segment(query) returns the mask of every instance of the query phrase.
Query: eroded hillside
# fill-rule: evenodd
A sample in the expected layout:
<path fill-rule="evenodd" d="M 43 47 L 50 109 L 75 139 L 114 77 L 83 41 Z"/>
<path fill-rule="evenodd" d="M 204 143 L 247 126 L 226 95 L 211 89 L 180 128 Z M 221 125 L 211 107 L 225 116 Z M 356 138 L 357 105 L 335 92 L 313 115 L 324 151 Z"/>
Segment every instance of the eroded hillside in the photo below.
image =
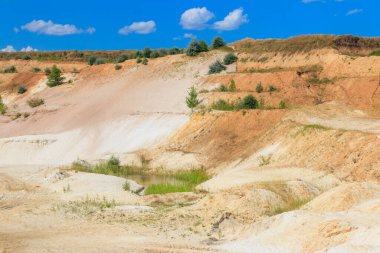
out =
<path fill-rule="evenodd" d="M 126 60 L 118 71 L 112 63 L 93 66 L 80 62 L 57 62 L 12 60 L 0 62 L 0 70 L 15 66 L 17 73 L 0 73 L 0 91 L 7 110 L 0 118 L 0 214 L 0 248 L 7 252 L 50 252 L 64 248 L 69 252 L 86 252 L 96 250 L 118 252 L 377 252 L 380 248 L 378 241 L 380 218 L 380 57 L 373 53 L 379 49 L 379 40 L 344 36 L 311 36 L 278 41 L 256 41 L 248 39 L 230 44 L 231 48 L 222 48 L 191 57 L 180 54 L 150 60 L 146 66 L 133 60 Z M 171 178 L 168 185 L 184 177 L 183 171 L 196 171 L 202 171 L 192 188 L 164 194 L 150 194 L 148 183 L 155 184 L 164 176 Z M 46 69 L 54 64 L 63 71 L 64 84 L 53 88 L 46 87 L 47 77 L 43 72 L 32 72 L 33 68 Z M 219 74 L 208 74 L 210 64 L 232 51 L 239 59 Z M 192 114 L 186 106 L 187 91 L 194 85 L 201 102 Z M 130 178 L 119 172 L 125 168 L 144 171 Z M 36 108 L 28 105 L 31 98 L 40 98 L 45 102 Z M 252 108 L 242 106 L 247 99 L 251 94 L 257 102 Z M 102 161 L 118 171 L 101 171 Z M 22 94 L 16 92 L 20 84 L 28 90 Z M 115 164 L 114 156 L 121 161 Z"/>

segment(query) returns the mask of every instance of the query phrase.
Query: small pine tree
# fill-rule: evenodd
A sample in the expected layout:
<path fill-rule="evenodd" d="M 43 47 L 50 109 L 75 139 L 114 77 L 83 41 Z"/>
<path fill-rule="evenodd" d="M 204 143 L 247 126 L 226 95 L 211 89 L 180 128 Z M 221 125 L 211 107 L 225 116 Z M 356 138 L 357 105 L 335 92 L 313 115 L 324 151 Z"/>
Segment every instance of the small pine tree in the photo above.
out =
<path fill-rule="evenodd" d="M 236 87 L 235 82 L 232 78 L 230 81 L 229 87 L 229 91 L 231 92 L 235 92 L 236 91 Z"/>
<path fill-rule="evenodd" d="M 207 52 L 209 50 L 208 47 L 207 42 L 206 44 L 205 40 L 201 40 L 199 43 L 199 51 L 202 52 Z"/>
<path fill-rule="evenodd" d="M 191 87 L 186 98 L 186 102 L 187 106 L 191 109 L 192 113 L 196 107 L 199 105 L 201 101 L 198 98 L 198 94 L 194 86 L 192 87 Z"/>
<path fill-rule="evenodd" d="M 194 37 L 194 40 L 193 38 L 186 49 L 186 55 L 189 56 L 194 56 L 198 55 L 198 54 L 200 51 L 200 46 L 196 39 Z"/>
<path fill-rule="evenodd" d="M 243 100 L 242 109 L 257 109 L 258 107 L 258 102 L 256 98 L 251 95 L 247 95 Z"/>
<path fill-rule="evenodd" d="M 213 40 L 212 47 L 215 49 L 225 46 L 225 43 L 222 37 L 218 36 L 219 37 L 215 37 Z"/>
<path fill-rule="evenodd" d="M 262 82 L 259 82 L 256 87 L 256 92 L 259 93 L 263 92 L 264 89 L 261 83 Z"/>
<path fill-rule="evenodd" d="M 61 75 L 61 70 L 55 65 L 53 65 L 52 69 L 51 67 L 51 72 L 48 77 L 48 79 L 47 86 L 52 87 L 54 87 L 62 84 L 63 82 L 63 77 Z"/>
<path fill-rule="evenodd" d="M 279 109 L 286 109 L 286 105 L 285 101 L 281 100 L 279 104 Z"/>

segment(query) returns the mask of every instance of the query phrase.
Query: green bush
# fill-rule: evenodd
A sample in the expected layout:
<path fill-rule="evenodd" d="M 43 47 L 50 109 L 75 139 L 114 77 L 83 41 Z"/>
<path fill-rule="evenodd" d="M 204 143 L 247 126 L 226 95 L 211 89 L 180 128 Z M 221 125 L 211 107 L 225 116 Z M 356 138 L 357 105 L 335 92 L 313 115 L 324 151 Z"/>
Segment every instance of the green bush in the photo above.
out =
<path fill-rule="evenodd" d="M 47 67 L 44 69 L 44 73 L 47 75 L 50 75 L 51 71 L 51 69 Z"/>
<path fill-rule="evenodd" d="M 235 54 L 231 53 L 229 53 L 224 57 L 224 61 L 223 61 L 225 65 L 229 65 L 236 62 L 238 59 L 237 55 L 236 57 Z"/>
<path fill-rule="evenodd" d="M 47 86 L 52 87 L 58 86 L 62 84 L 63 82 L 63 77 L 61 75 L 61 70 L 55 65 L 54 64 L 48 77 L 48 79 Z"/>
<path fill-rule="evenodd" d="M 160 57 L 160 55 L 157 51 L 153 51 L 150 56 L 150 58 L 156 58 Z"/>
<path fill-rule="evenodd" d="M 142 53 L 145 58 L 150 58 L 152 53 L 152 50 L 150 48 L 146 47 L 146 49 L 145 47 Z"/>
<path fill-rule="evenodd" d="M 189 56 L 195 56 L 199 54 L 199 52 L 201 52 L 200 46 L 196 39 L 194 39 L 196 38 L 192 39 L 185 51 L 186 55 Z"/>
<path fill-rule="evenodd" d="M 236 90 L 236 88 L 235 81 L 232 79 L 231 78 L 228 90 L 231 92 L 235 92 Z"/>
<path fill-rule="evenodd" d="M 144 65 L 148 65 L 148 59 L 144 57 L 142 60 L 142 64 Z"/>
<path fill-rule="evenodd" d="M 18 94 L 23 94 L 28 90 L 23 86 L 19 85 L 16 87 Z"/>
<path fill-rule="evenodd" d="M 223 84 L 221 85 L 217 88 L 217 91 L 222 92 L 227 92 L 228 90 L 228 88 L 224 85 Z"/>
<path fill-rule="evenodd" d="M 238 106 L 239 109 L 257 109 L 258 107 L 258 103 L 257 99 L 253 96 L 251 95 L 247 95 L 243 100 Z"/>
<path fill-rule="evenodd" d="M 34 67 L 32 70 L 32 72 L 37 73 L 41 71 L 41 69 L 37 67 Z"/>
<path fill-rule="evenodd" d="M 105 64 L 105 59 L 103 58 L 96 58 L 95 63 L 94 61 L 94 65 L 98 65 Z"/>
<path fill-rule="evenodd" d="M 281 100 L 279 104 L 279 108 L 282 109 L 286 109 L 286 105 L 285 101 Z"/>
<path fill-rule="evenodd" d="M 375 50 L 370 53 L 369 56 L 380 56 L 380 49 L 376 50 Z"/>
<path fill-rule="evenodd" d="M 0 114 L 4 114 L 6 112 L 6 108 L 5 103 L 4 105 L 1 95 L 0 97 Z"/>
<path fill-rule="evenodd" d="M 120 166 L 120 161 L 117 157 L 111 156 L 111 157 L 107 162 L 108 165 L 113 166 Z"/>
<path fill-rule="evenodd" d="M 278 91 L 277 87 L 273 85 L 269 85 L 268 90 L 270 93 Z"/>
<path fill-rule="evenodd" d="M 209 66 L 209 72 L 207 73 L 212 74 L 219 73 L 227 69 L 226 68 L 218 59 L 217 61 L 216 61 Z"/>
<path fill-rule="evenodd" d="M 122 55 L 121 55 L 116 59 L 116 63 L 121 63 L 126 61 L 127 59 L 128 61 L 128 56 L 124 54 Z"/>
<path fill-rule="evenodd" d="M 88 64 L 92 66 L 93 65 L 94 65 L 97 59 L 96 57 L 92 55 L 92 57 L 91 55 L 88 59 Z"/>
<path fill-rule="evenodd" d="M 142 61 L 142 60 L 139 56 L 136 60 L 136 63 L 141 63 Z"/>
<path fill-rule="evenodd" d="M 201 40 L 199 43 L 199 51 L 201 52 L 205 52 L 209 51 L 208 46 L 205 40 Z"/>
<path fill-rule="evenodd" d="M 212 47 L 215 49 L 220 48 L 226 45 L 223 39 L 221 38 L 223 37 L 217 36 L 219 37 L 215 37 L 213 40 Z"/>
<path fill-rule="evenodd" d="M 28 100 L 27 103 L 31 108 L 37 107 L 44 104 L 44 100 L 40 98 L 32 98 Z"/>
<path fill-rule="evenodd" d="M 262 85 L 260 81 L 256 86 L 256 92 L 259 93 L 263 92 L 264 90 L 263 86 Z"/>
<path fill-rule="evenodd" d="M 213 103 L 212 102 L 211 109 L 215 110 L 228 111 L 232 111 L 236 109 L 234 103 L 230 103 L 222 99 L 219 99 L 219 100 Z"/>
<path fill-rule="evenodd" d="M 16 70 L 15 66 L 10 66 L 12 67 L 5 68 L 3 71 L 3 73 L 17 73 L 17 68 Z"/>
<path fill-rule="evenodd" d="M 115 70 L 119 70 L 122 69 L 122 66 L 118 64 L 115 65 Z"/>

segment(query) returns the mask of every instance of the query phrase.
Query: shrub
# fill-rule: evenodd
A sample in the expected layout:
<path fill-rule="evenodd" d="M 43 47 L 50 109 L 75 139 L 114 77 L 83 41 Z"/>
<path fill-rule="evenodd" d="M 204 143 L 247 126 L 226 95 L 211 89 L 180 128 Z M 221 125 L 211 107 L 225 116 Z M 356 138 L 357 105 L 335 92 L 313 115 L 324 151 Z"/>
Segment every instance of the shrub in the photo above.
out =
<path fill-rule="evenodd" d="M 54 87 L 62 84 L 63 82 L 63 77 L 61 75 L 61 70 L 55 65 L 54 64 L 48 77 L 48 79 L 47 86 L 52 87 Z"/>
<path fill-rule="evenodd" d="M 153 51 L 150 56 L 150 58 L 156 58 L 160 57 L 160 55 L 157 51 Z"/>
<path fill-rule="evenodd" d="M 273 85 L 269 85 L 268 90 L 270 93 L 278 91 L 277 87 Z"/>
<path fill-rule="evenodd" d="M 92 55 L 92 57 L 91 55 L 88 59 L 88 64 L 92 66 L 93 65 L 94 65 L 97 59 L 96 57 Z"/>
<path fill-rule="evenodd" d="M 256 92 L 259 93 L 263 92 L 264 89 L 260 81 L 256 86 Z"/>
<path fill-rule="evenodd" d="M 258 107 L 258 103 L 257 99 L 253 96 L 251 95 L 247 95 L 239 105 L 239 109 L 257 109 Z"/>
<path fill-rule="evenodd" d="M 286 109 L 286 105 L 285 101 L 281 100 L 279 104 L 279 109 Z"/>
<path fill-rule="evenodd" d="M 123 184 L 123 188 L 125 191 L 129 191 L 130 189 L 130 185 L 128 181 L 127 181 Z"/>
<path fill-rule="evenodd" d="M 51 69 L 47 67 L 44 69 L 44 73 L 47 75 L 50 75 L 51 71 Z"/>
<path fill-rule="evenodd" d="M 31 108 L 37 107 L 44 104 L 44 100 L 40 98 L 32 98 L 28 100 L 27 103 Z"/>
<path fill-rule="evenodd" d="M 33 67 L 35 68 L 32 68 L 32 72 L 37 73 L 41 71 L 41 69 L 37 67 Z"/>
<path fill-rule="evenodd" d="M 122 55 L 120 55 L 116 60 L 117 63 L 121 63 L 126 61 L 127 59 L 128 61 L 128 56 L 124 54 Z"/>
<path fill-rule="evenodd" d="M 215 110 L 228 111 L 232 111 L 236 109 L 234 104 L 232 103 L 230 103 L 222 99 L 217 100 L 219 101 L 214 102 L 211 106 L 212 109 Z"/>
<path fill-rule="evenodd" d="M 189 108 L 190 108 L 193 113 L 194 109 L 195 108 L 202 102 L 198 99 L 198 94 L 194 86 L 192 86 L 188 92 L 188 96 L 186 98 L 186 103 L 188 107 Z"/>
<path fill-rule="evenodd" d="M 136 60 L 136 63 L 141 63 L 142 61 L 142 60 L 139 56 Z"/>
<path fill-rule="evenodd" d="M 223 39 L 221 38 L 223 37 L 217 36 L 219 37 L 215 37 L 213 40 L 212 47 L 215 49 L 225 46 L 225 43 Z"/>
<path fill-rule="evenodd" d="M 216 61 L 209 66 L 209 72 L 207 73 L 212 74 L 219 73 L 227 69 L 226 68 L 218 59 L 217 61 Z"/>
<path fill-rule="evenodd" d="M 123 67 L 121 65 L 117 64 L 115 66 L 115 70 L 119 70 Z"/>
<path fill-rule="evenodd" d="M 236 90 L 236 88 L 235 81 L 232 79 L 231 78 L 228 90 L 231 92 L 235 92 Z"/>
<path fill-rule="evenodd" d="M 23 60 L 31 60 L 31 57 L 29 55 L 25 55 L 24 57 L 23 55 Z"/>
<path fill-rule="evenodd" d="M 375 50 L 371 52 L 370 52 L 369 56 L 380 56 L 380 49 L 376 50 Z"/>
<path fill-rule="evenodd" d="M 201 40 L 199 43 L 199 51 L 202 52 L 207 52 L 209 50 L 208 47 L 207 42 L 206 44 L 205 40 Z"/>
<path fill-rule="evenodd" d="M 6 112 L 6 108 L 5 103 L 4 105 L 1 95 L 0 97 L 0 114 L 4 114 Z"/>
<path fill-rule="evenodd" d="M 105 59 L 103 58 L 96 58 L 96 59 L 94 63 L 96 65 L 98 65 L 105 64 Z"/>
<path fill-rule="evenodd" d="M 239 58 L 232 53 L 228 53 L 224 58 L 224 61 L 223 61 L 225 65 L 229 65 L 236 62 L 238 59 Z"/>
<path fill-rule="evenodd" d="M 17 73 L 17 68 L 16 70 L 15 66 L 10 66 L 12 67 L 5 68 L 3 71 L 3 73 Z"/>
<path fill-rule="evenodd" d="M 222 84 L 222 86 L 221 84 L 217 90 L 218 91 L 223 92 L 227 92 L 228 90 L 228 88 L 226 86 Z"/>
<path fill-rule="evenodd" d="M 195 38 L 193 39 L 192 39 L 185 51 L 187 56 L 195 56 L 199 54 L 200 50 L 200 46 Z"/>
<path fill-rule="evenodd" d="M 142 64 L 144 65 L 148 65 L 148 59 L 144 57 L 142 60 Z"/>
<path fill-rule="evenodd" d="M 28 90 L 23 86 L 19 85 L 16 87 L 18 94 L 23 94 Z"/>
<path fill-rule="evenodd" d="M 142 53 L 145 58 L 150 58 L 152 53 L 152 50 L 150 48 L 146 47 L 146 49 L 145 47 Z"/>
<path fill-rule="evenodd" d="M 108 165 L 113 166 L 120 166 L 120 161 L 117 157 L 111 156 L 111 157 L 107 162 Z"/>

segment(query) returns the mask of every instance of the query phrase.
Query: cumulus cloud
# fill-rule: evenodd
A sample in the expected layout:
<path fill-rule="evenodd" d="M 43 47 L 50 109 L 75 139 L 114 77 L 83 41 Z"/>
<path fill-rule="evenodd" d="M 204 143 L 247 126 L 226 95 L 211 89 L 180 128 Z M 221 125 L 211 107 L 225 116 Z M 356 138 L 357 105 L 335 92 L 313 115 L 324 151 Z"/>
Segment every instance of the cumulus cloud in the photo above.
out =
<path fill-rule="evenodd" d="M 5 48 L 1 49 L 1 52 L 16 52 L 15 48 L 11 45 L 6 46 Z"/>
<path fill-rule="evenodd" d="M 214 23 L 213 28 L 220 31 L 229 31 L 238 29 L 242 24 L 247 23 L 248 23 L 248 16 L 247 14 L 243 14 L 243 10 L 244 9 L 241 8 L 234 10 L 227 15 L 222 21 L 218 21 Z"/>
<path fill-rule="evenodd" d="M 90 28 L 85 31 L 85 30 L 77 28 L 75 25 L 69 24 L 56 24 L 51 21 L 52 20 L 47 21 L 41 20 L 34 20 L 30 22 L 21 27 L 22 30 L 26 30 L 30 32 L 34 32 L 39 34 L 54 35 L 60 36 L 65 35 L 79 34 L 84 33 L 88 33 L 92 34 L 96 30 L 94 28 Z"/>
<path fill-rule="evenodd" d="M 144 34 L 148 34 L 152 33 L 156 31 L 156 23 L 153 21 L 148 21 L 146 22 L 142 21 L 144 22 L 135 22 L 122 28 L 118 31 L 118 33 L 123 35 L 127 35 L 131 33 Z"/>
<path fill-rule="evenodd" d="M 23 48 L 19 51 L 24 52 L 30 52 L 37 51 L 39 50 L 32 48 L 34 47 L 28 46 L 25 48 Z"/>
<path fill-rule="evenodd" d="M 348 15 L 352 15 L 360 13 L 364 12 L 363 11 L 362 9 L 354 9 L 349 11 L 345 14 Z"/>
<path fill-rule="evenodd" d="M 193 34 L 191 33 L 185 33 L 184 35 L 175 37 L 172 39 L 175 40 L 190 39 L 196 38 L 197 37 Z"/>
<path fill-rule="evenodd" d="M 213 18 L 214 14 L 207 9 L 206 7 L 201 7 L 203 8 L 194 8 L 186 10 L 181 16 L 180 23 L 184 29 L 195 30 L 201 30 L 206 28 L 207 26 L 207 22 Z"/>

